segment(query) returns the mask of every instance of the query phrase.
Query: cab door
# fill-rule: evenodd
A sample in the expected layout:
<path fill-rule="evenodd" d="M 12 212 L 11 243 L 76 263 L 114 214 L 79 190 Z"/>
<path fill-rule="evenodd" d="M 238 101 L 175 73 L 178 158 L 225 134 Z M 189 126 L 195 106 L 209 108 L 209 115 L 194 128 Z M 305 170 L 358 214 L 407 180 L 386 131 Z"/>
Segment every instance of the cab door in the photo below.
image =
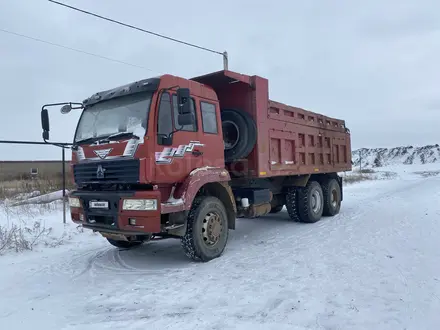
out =
<path fill-rule="evenodd" d="M 195 114 L 196 122 L 193 124 L 180 127 L 177 121 L 178 110 L 177 103 L 177 95 L 174 93 L 165 92 L 161 94 L 158 108 L 157 123 L 157 142 L 155 148 L 155 171 L 156 182 L 165 183 L 183 182 L 192 170 L 203 166 L 203 159 L 204 145 L 201 139 L 198 127 L 198 119 L 199 115 L 196 108 L 196 104 L 193 98 L 191 98 L 191 111 Z M 171 140 L 161 139 L 160 137 L 175 131 L 178 127 L 178 131 L 173 134 Z"/>
<path fill-rule="evenodd" d="M 201 124 L 199 130 L 205 145 L 204 160 L 203 166 L 225 168 L 224 159 L 224 145 L 221 127 L 221 122 L 220 111 L 218 102 L 207 99 L 200 98 L 198 101 L 199 111 L 201 119 Z"/>

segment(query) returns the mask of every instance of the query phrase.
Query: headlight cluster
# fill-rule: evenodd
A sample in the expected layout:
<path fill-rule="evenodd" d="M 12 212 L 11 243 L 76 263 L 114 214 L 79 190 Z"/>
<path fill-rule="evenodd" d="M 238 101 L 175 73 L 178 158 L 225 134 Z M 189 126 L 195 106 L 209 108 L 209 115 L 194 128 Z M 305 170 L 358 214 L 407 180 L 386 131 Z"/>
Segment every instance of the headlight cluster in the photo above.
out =
<path fill-rule="evenodd" d="M 157 200 L 153 199 L 125 199 L 123 202 L 123 210 L 135 210 L 144 211 L 153 210 L 157 210 Z"/>
<path fill-rule="evenodd" d="M 80 208 L 81 206 L 81 204 L 79 198 L 75 197 L 69 197 L 68 200 L 69 202 L 69 206 L 75 208 Z"/>
<path fill-rule="evenodd" d="M 122 209 L 125 210 L 152 211 L 157 210 L 157 200 L 155 199 L 125 199 L 124 201 L 123 199 L 123 204 Z M 75 197 L 68 197 L 69 205 L 72 208 L 81 208 L 81 203 L 79 198 Z"/>

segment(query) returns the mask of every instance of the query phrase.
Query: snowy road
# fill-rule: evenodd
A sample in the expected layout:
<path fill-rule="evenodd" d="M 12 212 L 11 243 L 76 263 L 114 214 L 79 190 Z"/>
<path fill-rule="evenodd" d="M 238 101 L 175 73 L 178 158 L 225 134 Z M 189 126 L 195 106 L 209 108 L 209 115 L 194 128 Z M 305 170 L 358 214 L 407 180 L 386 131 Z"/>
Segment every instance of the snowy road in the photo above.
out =
<path fill-rule="evenodd" d="M 239 219 L 237 231 L 231 231 L 229 244 L 223 257 L 206 264 L 191 263 L 183 254 L 178 241 L 170 240 L 151 243 L 131 251 L 119 251 L 109 245 L 101 238 L 85 234 L 73 243 L 39 253 L 28 253 L 19 257 L 7 255 L 0 258 L 0 329 L 90 330 L 109 329 L 345 329 L 438 329 L 440 322 L 440 178 L 424 178 L 413 176 L 401 180 L 364 182 L 347 187 L 341 213 L 335 218 L 325 218 L 314 225 L 287 222 L 287 213 L 258 219 Z"/>

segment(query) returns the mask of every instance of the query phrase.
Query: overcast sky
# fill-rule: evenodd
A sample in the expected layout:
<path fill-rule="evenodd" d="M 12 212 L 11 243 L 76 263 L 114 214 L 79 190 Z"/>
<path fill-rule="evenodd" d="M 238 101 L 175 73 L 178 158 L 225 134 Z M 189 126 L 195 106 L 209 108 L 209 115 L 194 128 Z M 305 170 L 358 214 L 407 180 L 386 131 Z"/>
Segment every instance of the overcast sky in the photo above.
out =
<path fill-rule="evenodd" d="M 232 0 L 212 1 L 190 0 L 186 1 L 170 0 L 164 5 L 160 1 L 66 0 L 66 3 L 167 35 L 221 51 L 228 50 L 231 70 L 251 75 L 257 74 L 269 79 L 271 99 L 345 120 L 352 133 L 353 148 L 428 144 L 440 142 L 440 1 L 406 1 L 378 0 L 360 1 Z M 141 66 L 145 69 L 130 66 L 56 47 L 6 33 L 0 31 L 0 92 L 1 102 L 0 139 L 17 139 L 41 141 L 40 108 L 45 102 L 80 101 L 94 93 L 140 79 L 167 73 L 189 78 L 223 68 L 221 57 L 126 28 L 55 5 L 45 0 L 0 0 L 0 29 L 33 37 Z M 56 147 L 0 146 L 1 159 L 58 159 L 60 151 Z M 61 115 L 57 110 L 51 112 L 51 139 L 71 142 L 79 114 Z"/>

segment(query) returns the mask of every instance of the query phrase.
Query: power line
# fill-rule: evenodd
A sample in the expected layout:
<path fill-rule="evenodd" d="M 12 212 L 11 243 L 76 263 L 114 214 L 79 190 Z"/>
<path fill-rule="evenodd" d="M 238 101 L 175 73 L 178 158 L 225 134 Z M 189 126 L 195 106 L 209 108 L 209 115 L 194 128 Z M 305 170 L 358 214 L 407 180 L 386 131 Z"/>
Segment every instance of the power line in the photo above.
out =
<path fill-rule="evenodd" d="M 48 0 L 48 1 L 68 8 L 77 11 L 105 20 L 130 28 L 146 33 L 153 35 L 189 46 L 210 52 L 218 54 L 223 55 L 223 52 L 221 52 L 200 46 L 167 36 L 154 32 L 143 29 L 130 24 L 125 23 L 106 17 L 81 9 L 53 0 Z"/>
<path fill-rule="evenodd" d="M 110 61 L 117 63 L 126 65 L 137 68 L 143 69 L 151 72 L 155 72 L 156 73 L 155 71 L 145 67 L 138 65 L 119 60 L 100 55 L 85 51 L 66 46 L 52 42 L 37 38 L 26 35 L 11 31 L 3 29 L 0 28 L 0 32 L 1 32 L 16 36 L 43 43 L 61 48 L 73 51 L 91 56 Z"/>

